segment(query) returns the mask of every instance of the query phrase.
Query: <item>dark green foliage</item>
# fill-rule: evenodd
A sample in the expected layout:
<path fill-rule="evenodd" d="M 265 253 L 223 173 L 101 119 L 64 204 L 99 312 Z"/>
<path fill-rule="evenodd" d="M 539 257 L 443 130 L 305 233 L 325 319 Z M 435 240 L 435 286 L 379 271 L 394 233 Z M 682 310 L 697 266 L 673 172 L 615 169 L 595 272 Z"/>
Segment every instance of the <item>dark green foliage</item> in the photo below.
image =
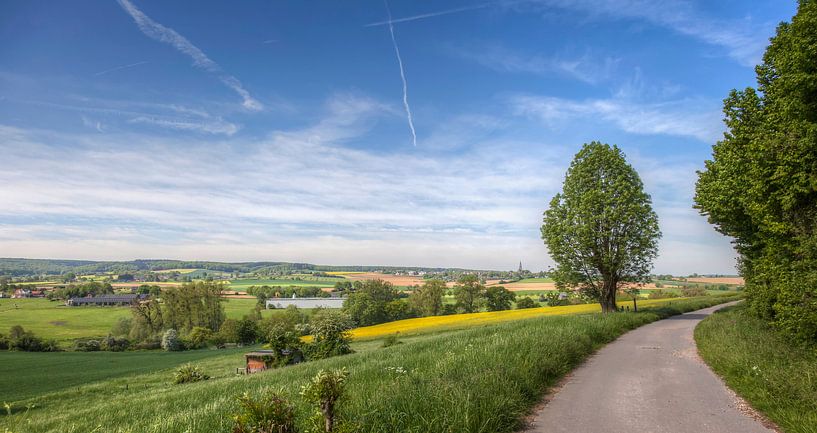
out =
<path fill-rule="evenodd" d="M 223 284 L 212 282 L 187 283 L 180 287 L 169 288 L 162 293 L 162 303 L 164 304 L 163 319 L 165 326 L 184 332 L 189 332 L 195 326 L 205 327 L 217 332 L 225 318 L 224 308 L 222 304 L 221 292 L 223 288 Z"/>
<path fill-rule="evenodd" d="M 704 320 L 695 330 L 695 339 L 701 356 L 714 371 L 724 378 L 727 384 L 757 409 L 788 433 L 817 433 L 817 353 L 812 348 L 803 346 L 777 331 L 766 322 L 758 318 L 741 305 L 717 313 Z"/>
<path fill-rule="evenodd" d="M 81 297 L 94 296 L 114 293 L 113 288 L 110 283 L 92 282 L 85 282 L 87 283 L 73 284 L 63 288 L 54 290 L 48 293 L 48 299 L 65 299 Z"/>
<path fill-rule="evenodd" d="M 552 307 L 555 306 L 569 305 L 570 303 L 569 299 L 560 297 L 560 291 L 549 291 L 545 296 L 545 298 L 547 305 Z"/>
<path fill-rule="evenodd" d="M 501 286 L 493 286 L 486 289 L 485 294 L 485 303 L 488 311 L 499 311 L 511 309 L 512 304 L 516 297 L 514 293 Z"/>
<path fill-rule="evenodd" d="M 349 315 L 341 311 L 327 309 L 316 312 L 311 319 L 311 331 L 313 339 L 307 348 L 307 355 L 309 359 L 321 359 L 339 355 L 344 355 L 354 352 L 349 345 L 350 340 L 349 331 L 353 327 L 353 323 Z"/>
<path fill-rule="evenodd" d="M 454 289 L 454 294 L 458 309 L 464 313 L 478 312 L 484 299 L 485 287 L 476 275 L 472 274 L 464 274 L 459 279 Z"/>
<path fill-rule="evenodd" d="M 173 384 L 180 384 L 196 382 L 210 379 L 210 376 L 204 373 L 199 366 L 188 363 L 177 368 L 174 373 Z"/>
<path fill-rule="evenodd" d="M 16 325 L 10 328 L 9 333 L 7 337 L 0 337 L 0 346 L 6 346 L 7 350 L 31 352 L 57 352 L 61 350 L 55 340 L 44 340 L 36 336 L 31 331 L 25 331 L 22 326 Z"/>
<path fill-rule="evenodd" d="M 516 300 L 516 305 L 517 309 L 519 309 L 534 308 L 539 307 L 538 303 L 529 297 L 521 297 Z"/>
<path fill-rule="evenodd" d="M 290 325 L 283 322 L 280 322 L 268 328 L 266 335 L 267 347 L 273 351 L 267 363 L 268 367 L 279 367 L 299 362 L 304 359 L 303 348 L 304 345 L 294 325 Z"/>
<path fill-rule="evenodd" d="M 240 320 L 228 319 L 224 321 L 218 334 L 221 340 L 228 343 L 235 343 L 243 345 L 248 345 L 256 343 L 261 338 L 258 322 L 246 317 Z"/>
<path fill-rule="evenodd" d="M 803 341 L 817 341 L 817 62 L 817 1 L 801 1 L 792 22 L 780 24 L 763 58 L 763 62 L 756 68 L 758 89 L 733 90 L 724 102 L 725 122 L 728 130 L 723 139 L 713 146 L 713 156 L 699 175 L 695 196 L 696 206 L 720 232 L 731 237 L 740 256 L 740 270 L 746 281 L 747 298 L 752 312 Z"/>
<path fill-rule="evenodd" d="M 344 303 L 344 310 L 358 326 L 367 326 L 382 323 L 393 320 L 389 315 L 391 311 L 387 310 L 387 305 L 398 298 L 398 294 L 391 283 L 380 279 L 375 279 L 362 282 L 359 288 L 353 293 L 351 293 Z M 396 312 L 403 313 L 402 309 Z"/>
<path fill-rule="evenodd" d="M 576 155 L 566 174 L 562 192 L 553 197 L 544 216 L 541 234 L 551 256 L 558 265 L 552 275 L 559 288 L 578 288 L 600 302 L 604 312 L 617 312 L 615 296 L 620 287 L 629 282 L 648 282 L 653 260 L 657 255 L 660 233 L 657 217 L 652 208 L 650 196 L 644 192 L 642 182 L 637 172 L 627 163 L 624 155 L 618 147 L 598 142 L 593 142 L 584 145 Z"/>
<path fill-rule="evenodd" d="M 415 309 L 424 316 L 434 316 L 442 313 L 443 305 L 443 297 L 446 290 L 446 286 L 444 281 L 436 279 L 426 280 L 420 287 L 415 289 L 409 297 L 409 301 Z"/>
<path fill-rule="evenodd" d="M 261 396 L 256 398 L 246 393 L 237 398 L 241 410 L 232 417 L 234 422 L 232 433 L 296 433 L 295 410 L 293 406 L 278 393 L 265 389 L 261 391 Z"/>

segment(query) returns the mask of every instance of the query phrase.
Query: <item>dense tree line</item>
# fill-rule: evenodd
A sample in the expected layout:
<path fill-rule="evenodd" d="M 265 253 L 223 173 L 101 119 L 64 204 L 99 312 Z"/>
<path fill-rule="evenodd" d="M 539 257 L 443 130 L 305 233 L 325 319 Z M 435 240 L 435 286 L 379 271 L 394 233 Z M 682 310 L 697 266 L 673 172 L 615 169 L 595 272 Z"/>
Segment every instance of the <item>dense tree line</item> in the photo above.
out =
<path fill-rule="evenodd" d="M 817 1 L 801 0 L 796 14 L 790 23 L 780 24 L 756 71 L 758 87 L 732 91 L 724 102 L 726 132 L 723 139 L 713 146 L 713 157 L 699 174 L 695 198 L 696 206 L 720 232 L 731 237 L 740 256 L 740 270 L 746 281 L 746 291 L 751 311 L 803 340 L 817 341 L 817 204 L 817 61 Z"/>

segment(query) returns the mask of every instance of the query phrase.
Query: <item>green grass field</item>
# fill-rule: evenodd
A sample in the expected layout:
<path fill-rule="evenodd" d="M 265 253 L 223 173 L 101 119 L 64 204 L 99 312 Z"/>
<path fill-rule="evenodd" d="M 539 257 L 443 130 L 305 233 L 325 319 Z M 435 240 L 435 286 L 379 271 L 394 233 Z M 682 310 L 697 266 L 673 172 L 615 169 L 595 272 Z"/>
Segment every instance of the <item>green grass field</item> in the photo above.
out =
<path fill-rule="evenodd" d="M 788 433 L 817 433 L 817 352 L 814 348 L 800 347 L 771 328 L 764 322 L 748 314 L 744 306 L 737 306 L 717 313 L 702 321 L 695 330 L 695 337 L 701 356 L 728 385 L 757 409 Z"/>
<path fill-rule="evenodd" d="M 67 307 L 63 303 L 40 298 L 30 298 L 28 299 L 0 299 L 0 333 L 7 333 L 10 326 L 19 325 L 45 339 L 55 339 L 63 346 L 70 346 L 70 341 L 79 338 L 105 337 L 120 318 L 132 316 L 128 307 Z M 251 313 L 257 303 L 256 299 L 223 299 L 227 318 L 239 319 Z M 262 316 L 267 317 L 276 314 L 276 310 L 262 310 Z"/>
<path fill-rule="evenodd" d="M 272 286 L 298 286 L 333 287 L 336 281 L 341 281 L 338 279 L 322 279 L 314 277 L 308 277 L 309 279 L 305 278 L 300 280 L 290 279 L 240 279 L 230 280 L 226 290 L 235 290 L 242 291 L 251 286 L 261 286 L 265 285 Z"/>
<path fill-rule="evenodd" d="M 674 303 L 675 310 L 661 309 L 649 312 L 605 315 L 599 314 L 541 317 L 477 327 L 465 330 L 426 334 L 404 339 L 404 344 L 382 349 L 375 340 L 356 346 L 356 354 L 296 365 L 248 376 L 235 376 L 231 371 L 244 362 L 240 353 L 221 351 L 189 352 L 190 356 L 204 355 L 197 361 L 212 380 L 186 385 L 170 385 L 171 367 L 183 361 L 176 357 L 188 354 L 147 354 L 168 357 L 154 363 L 150 373 L 124 372 L 103 377 L 114 368 L 102 357 L 62 367 L 58 360 L 67 353 L 28 354 L 14 362 L 2 362 L 7 366 L 0 378 L 0 390 L 12 389 L 9 377 L 28 375 L 34 383 L 32 392 L 18 392 L 12 407 L 19 410 L 10 416 L 0 416 L 0 427 L 12 432 L 193 432 L 204 433 L 229 431 L 231 424 L 229 415 L 236 407 L 235 397 L 244 392 L 257 393 L 263 387 L 279 388 L 294 405 L 302 421 L 314 411 L 298 395 L 299 388 L 320 369 L 346 367 L 350 373 L 346 395 L 340 405 L 342 416 L 353 423 L 352 432 L 511 432 L 521 427 L 523 418 L 541 398 L 545 390 L 600 346 L 628 330 L 680 310 L 691 310 L 730 300 L 730 297 L 692 299 Z M 86 379 L 91 383 L 54 388 L 48 383 L 50 374 L 36 374 L 50 368 L 73 370 L 96 370 L 96 377 Z M 137 356 L 129 353 L 109 354 L 93 353 L 84 356 Z M 147 364 L 154 361 L 132 358 L 123 362 Z M 29 411 L 19 409 L 31 404 L 35 407 Z M 394 367 L 401 367 L 406 373 L 395 372 Z"/>

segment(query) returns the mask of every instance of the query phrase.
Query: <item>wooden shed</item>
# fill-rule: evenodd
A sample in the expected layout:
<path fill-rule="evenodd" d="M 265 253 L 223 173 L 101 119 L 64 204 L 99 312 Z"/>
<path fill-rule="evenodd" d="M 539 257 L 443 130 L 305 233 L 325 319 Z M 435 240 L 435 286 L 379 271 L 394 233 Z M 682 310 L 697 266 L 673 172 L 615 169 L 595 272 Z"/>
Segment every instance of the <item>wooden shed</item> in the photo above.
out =
<path fill-rule="evenodd" d="M 245 373 L 248 374 L 254 373 L 266 370 L 270 368 L 274 368 L 274 362 L 276 359 L 276 355 L 274 350 L 258 350 L 245 354 L 246 367 L 245 368 Z M 284 357 L 292 355 L 288 363 L 295 363 L 302 362 L 303 358 L 300 351 L 292 352 L 284 349 L 277 358 Z"/>

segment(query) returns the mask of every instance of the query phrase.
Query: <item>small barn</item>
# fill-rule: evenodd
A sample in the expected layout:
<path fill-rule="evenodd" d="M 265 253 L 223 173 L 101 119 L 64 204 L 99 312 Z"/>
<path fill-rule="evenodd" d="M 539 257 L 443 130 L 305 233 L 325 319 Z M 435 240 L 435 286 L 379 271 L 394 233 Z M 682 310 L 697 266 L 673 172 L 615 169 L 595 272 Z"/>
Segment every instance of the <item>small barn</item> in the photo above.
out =
<path fill-rule="evenodd" d="M 254 373 L 266 370 L 275 367 L 276 353 L 274 350 L 258 350 L 244 354 L 246 365 L 245 370 L 246 374 Z M 289 361 L 290 365 L 304 361 L 300 351 L 292 352 L 288 350 L 282 350 L 278 358 L 293 355 Z"/>

